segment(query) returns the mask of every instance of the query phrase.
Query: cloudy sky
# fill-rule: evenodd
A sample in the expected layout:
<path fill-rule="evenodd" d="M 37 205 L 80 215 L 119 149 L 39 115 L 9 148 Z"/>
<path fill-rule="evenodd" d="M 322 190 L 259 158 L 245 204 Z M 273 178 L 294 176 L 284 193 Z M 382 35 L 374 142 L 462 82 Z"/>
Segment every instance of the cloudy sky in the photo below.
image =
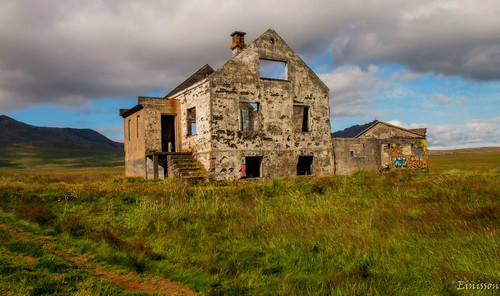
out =
<path fill-rule="evenodd" d="M 341 0 L 315 1 L 284 0 L 280 1 L 233 1 L 101 0 L 75 0 L 55 1 L 1 0 L 0 8 L 0 113 L 30 124 L 45 126 L 87 128 L 95 129 L 116 140 L 123 141 L 122 122 L 117 109 L 134 107 L 138 95 L 163 96 L 204 64 L 217 68 L 231 57 L 229 34 L 235 30 L 245 31 L 247 44 L 269 28 L 276 30 L 330 88 L 331 123 L 334 131 L 376 119 L 407 127 L 428 127 L 429 147 L 436 149 L 500 145 L 500 4 L 499 0 L 405 1 L 398 0 L 376 1 Z"/>

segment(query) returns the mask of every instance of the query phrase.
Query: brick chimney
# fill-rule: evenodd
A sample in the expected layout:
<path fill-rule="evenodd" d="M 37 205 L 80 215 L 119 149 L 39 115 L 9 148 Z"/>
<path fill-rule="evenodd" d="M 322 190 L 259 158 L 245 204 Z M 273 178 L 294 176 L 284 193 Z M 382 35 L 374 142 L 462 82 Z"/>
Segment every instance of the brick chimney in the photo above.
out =
<path fill-rule="evenodd" d="M 229 35 L 232 37 L 232 43 L 230 48 L 232 49 L 232 55 L 233 57 L 240 53 L 246 46 L 244 39 L 245 32 L 238 31 L 235 31 Z"/>

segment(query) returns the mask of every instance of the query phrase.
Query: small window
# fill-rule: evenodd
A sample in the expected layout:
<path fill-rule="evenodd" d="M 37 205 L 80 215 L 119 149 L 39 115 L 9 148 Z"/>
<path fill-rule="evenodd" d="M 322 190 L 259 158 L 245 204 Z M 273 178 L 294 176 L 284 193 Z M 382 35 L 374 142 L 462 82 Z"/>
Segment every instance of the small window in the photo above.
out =
<path fill-rule="evenodd" d="M 188 136 L 197 134 L 196 123 L 196 108 L 191 108 L 187 110 L 187 134 Z"/>
<path fill-rule="evenodd" d="M 140 115 L 138 115 L 137 118 L 137 137 L 141 136 L 140 135 Z"/>
<path fill-rule="evenodd" d="M 240 105 L 240 116 L 241 120 L 240 129 L 242 131 L 257 131 L 259 127 L 259 103 L 241 102 Z"/>
<path fill-rule="evenodd" d="M 350 157 L 354 157 L 354 151 L 351 150 L 350 153 Z"/>
<path fill-rule="evenodd" d="M 256 157 L 245 157 L 243 162 L 242 163 L 242 177 L 243 179 L 250 178 L 257 178 L 261 177 L 261 168 L 262 158 L 263 157 L 260 156 Z"/>
<path fill-rule="evenodd" d="M 128 123 L 128 139 L 130 142 L 131 136 L 131 121 L 129 118 Z"/>
<path fill-rule="evenodd" d="M 313 156 L 299 156 L 297 164 L 297 175 L 311 175 L 312 173 Z"/>
<path fill-rule="evenodd" d="M 294 131 L 297 132 L 309 132 L 310 130 L 309 117 L 310 109 L 308 106 L 304 106 L 294 105 L 293 108 L 293 118 Z"/>
<path fill-rule="evenodd" d="M 262 59 L 259 60 L 260 77 L 263 78 L 277 79 L 281 80 L 285 80 L 287 79 L 286 66 L 286 62 L 281 61 L 277 61 Z"/>

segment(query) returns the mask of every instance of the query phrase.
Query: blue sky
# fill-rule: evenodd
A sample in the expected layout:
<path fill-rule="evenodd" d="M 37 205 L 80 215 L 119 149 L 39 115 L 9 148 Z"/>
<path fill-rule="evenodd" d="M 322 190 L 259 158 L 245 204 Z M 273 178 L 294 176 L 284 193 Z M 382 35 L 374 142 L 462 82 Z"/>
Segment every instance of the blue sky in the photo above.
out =
<path fill-rule="evenodd" d="M 49 1 L 39 2 L 5 0 L 0 5 L 0 113 L 33 125 L 60 127 L 92 128 L 117 141 L 123 141 L 123 125 L 118 109 L 134 107 L 138 95 L 163 96 L 204 64 L 217 68 L 231 57 L 229 34 L 235 30 L 247 31 L 246 42 L 251 42 L 268 28 L 274 28 L 330 88 L 331 123 L 333 131 L 376 119 L 407 127 L 428 127 L 429 148 L 442 149 L 488 146 L 500 146 L 500 33 L 500 3 L 488 0 L 480 2 L 467 0 L 445 1 L 294 1 L 151 1 Z"/>

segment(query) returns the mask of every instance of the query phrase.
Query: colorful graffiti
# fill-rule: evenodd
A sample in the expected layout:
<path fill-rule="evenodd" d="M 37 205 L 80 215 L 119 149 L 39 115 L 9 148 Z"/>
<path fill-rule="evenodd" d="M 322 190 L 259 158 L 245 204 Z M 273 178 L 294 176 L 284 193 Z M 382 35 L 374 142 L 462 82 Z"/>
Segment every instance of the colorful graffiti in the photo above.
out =
<path fill-rule="evenodd" d="M 416 142 L 404 144 L 398 143 L 391 143 L 391 150 L 392 166 L 395 168 L 401 169 L 405 168 L 410 169 L 428 169 L 427 161 L 426 144 L 425 140 L 422 140 L 419 146 Z"/>

